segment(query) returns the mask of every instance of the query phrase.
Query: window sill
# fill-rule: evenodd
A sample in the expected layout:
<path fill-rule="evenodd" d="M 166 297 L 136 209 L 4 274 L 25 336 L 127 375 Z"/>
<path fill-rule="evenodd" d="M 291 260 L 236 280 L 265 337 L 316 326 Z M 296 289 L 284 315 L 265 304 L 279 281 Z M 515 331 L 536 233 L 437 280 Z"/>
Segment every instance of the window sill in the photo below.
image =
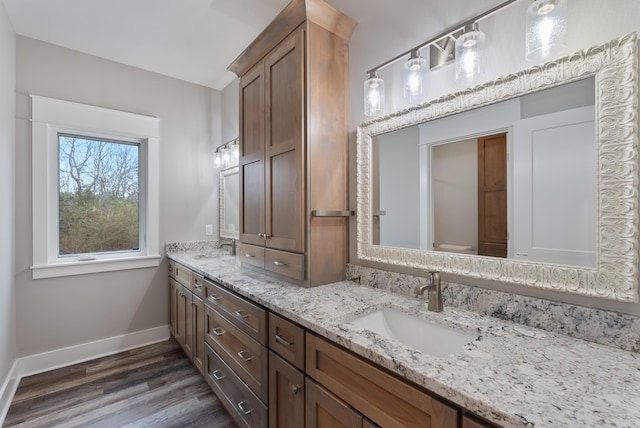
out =
<path fill-rule="evenodd" d="M 31 267 L 33 279 L 39 279 L 68 276 L 125 270 L 155 267 L 159 266 L 160 258 L 159 254 L 150 256 L 145 256 L 128 258 L 114 259 L 96 260 L 45 265 L 33 266 Z"/>

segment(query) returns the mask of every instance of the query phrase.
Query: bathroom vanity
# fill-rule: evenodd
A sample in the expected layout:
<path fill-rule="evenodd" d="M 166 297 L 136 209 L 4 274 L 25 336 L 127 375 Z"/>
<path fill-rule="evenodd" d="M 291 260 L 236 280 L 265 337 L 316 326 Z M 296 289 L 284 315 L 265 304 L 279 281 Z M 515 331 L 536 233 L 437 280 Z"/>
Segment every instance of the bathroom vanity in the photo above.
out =
<path fill-rule="evenodd" d="M 356 420 L 356 426 L 392 426 L 393 410 L 407 401 L 416 412 L 424 412 L 416 426 L 428 426 L 430 417 L 434 426 L 487 427 L 597 426 L 604 423 L 612 426 L 633 427 L 640 421 L 640 392 L 637 387 L 640 365 L 637 354 L 448 307 L 441 313 L 427 312 L 425 301 L 347 281 L 307 289 L 241 268 L 236 259 L 223 252 L 187 250 L 170 252 L 169 257 L 231 295 L 265 311 L 265 334 L 256 350 L 268 355 L 267 367 L 261 375 L 268 388 L 261 385 L 248 388 L 262 406 L 261 426 L 267 426 L 266 418 L 306 418 L 306 426 L 320 426 L 316 417 L 318 411 L 336 416 L 346 412 L 345 421 Z M 352 320 L 383 308 L 391 308 L 413 317 L 470 334 L 474 337 L 461 351 L 442 356 L 435 356 L 353 324 Z M 239 408 L 238 403 L 226 402 L 231 413 L 252 410 L 245 402 Z M 241 310 L 239 316 L 226 314 L 230 329 L 247 314 Z M 219 354 L 207 347 L 207 352 L 214 357 L 205 363 L 205 374 Z M 232 364 L 225 363 L 245 386 L 240 370 L 234 372 Z M 280 406 L 282 399 L 299 407 Z M 299 347 L 301 339 L 305 342 L 304 352 Z M 387 392 L 394 398 L 381 399 Z M 277 419 L 270 426 L 278 426 Z"/>

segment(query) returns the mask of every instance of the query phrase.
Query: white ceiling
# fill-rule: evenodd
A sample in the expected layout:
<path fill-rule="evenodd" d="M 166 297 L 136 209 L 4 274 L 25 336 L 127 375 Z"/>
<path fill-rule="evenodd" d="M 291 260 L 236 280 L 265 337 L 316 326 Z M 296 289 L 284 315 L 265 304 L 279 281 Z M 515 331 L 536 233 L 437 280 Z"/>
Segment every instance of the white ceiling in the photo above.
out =
<path fill-rule="evenodd" d="M 221 90 L 236 77 L 225 69 L 286 5 L 290 0 L 2 0 L 17 34 L 58 45 L 190 82 Z M 376 29 L 383 29 L 407 42 L 406 49 L 424 40 L 452 24 L 496 4 L 499 0 L 373 0 L 326 0 L 331 4 L 352 17 L 359 23 L 359 28 L 376 37 Z"/>

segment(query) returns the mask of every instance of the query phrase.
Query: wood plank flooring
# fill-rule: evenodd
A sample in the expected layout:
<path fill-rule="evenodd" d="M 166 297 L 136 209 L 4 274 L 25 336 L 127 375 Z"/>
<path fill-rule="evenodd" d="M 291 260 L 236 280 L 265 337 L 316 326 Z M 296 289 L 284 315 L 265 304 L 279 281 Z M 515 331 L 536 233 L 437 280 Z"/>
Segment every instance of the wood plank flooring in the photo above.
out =
<path fill-rule="evenodd" d="M 136 427 L 184 427 L 235 428 L 235 424 L 204 380 L 192 365 L 174 340 L 164 342 L 24 378 L 20 382 L 4 423 L 3 427 L 39 428 L 44 427 L 90 427 L 95 428 Z"/>

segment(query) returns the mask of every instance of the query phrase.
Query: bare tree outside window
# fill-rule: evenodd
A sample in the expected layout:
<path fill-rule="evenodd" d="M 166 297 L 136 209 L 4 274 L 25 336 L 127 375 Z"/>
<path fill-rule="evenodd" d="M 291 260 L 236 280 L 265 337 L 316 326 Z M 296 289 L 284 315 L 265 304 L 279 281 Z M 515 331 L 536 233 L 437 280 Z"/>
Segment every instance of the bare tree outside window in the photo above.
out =
<path fill-rule="evenodd" d="M 119 141 L 97 139 L 72 135 L 58 134 L 59 202 L 59 256 L 65 256 L 92 253 L 100 253 L 138 250 L 140 246 L 139 241 L 139 162 L 140 148 L 138 144 Z"/>

